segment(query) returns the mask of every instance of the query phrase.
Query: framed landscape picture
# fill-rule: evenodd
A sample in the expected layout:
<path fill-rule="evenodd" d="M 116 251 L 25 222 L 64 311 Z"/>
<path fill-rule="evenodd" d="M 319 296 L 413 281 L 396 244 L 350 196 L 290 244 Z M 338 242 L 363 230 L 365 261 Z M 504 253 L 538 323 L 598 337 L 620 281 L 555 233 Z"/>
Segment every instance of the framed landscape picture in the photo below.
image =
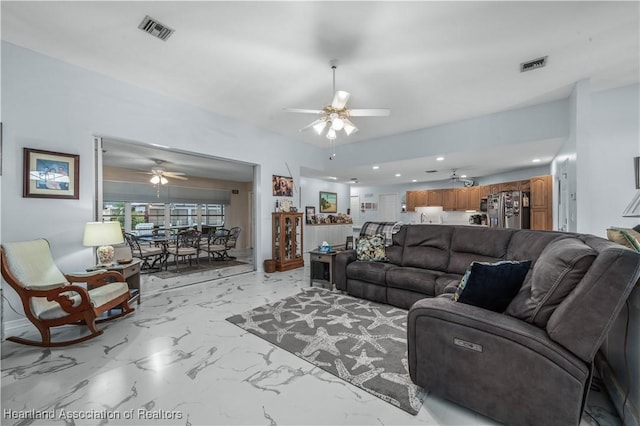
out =
<path fill-rule="evenodd" d="M 320 213 L 337 213 L 337 193 L 320 191 L 319 196 Z"/>
<path fill-rule="evenodd" d="M 79 199 L 79 155 L 24 148 L 23 151 L 24 156 L 23 197 L 46 198 Z"/>

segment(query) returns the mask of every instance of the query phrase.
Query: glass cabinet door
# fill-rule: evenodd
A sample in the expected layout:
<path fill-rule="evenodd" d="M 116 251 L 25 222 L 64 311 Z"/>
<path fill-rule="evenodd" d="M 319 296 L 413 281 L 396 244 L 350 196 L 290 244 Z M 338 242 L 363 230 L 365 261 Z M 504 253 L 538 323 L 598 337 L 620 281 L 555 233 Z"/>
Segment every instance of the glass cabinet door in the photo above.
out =
<path fill-rule="evenodd" d="M 302 234 L 301 236 L 302 230 L 301 217 L 296 217 L 295 220 L 295 258 L 301 258 L 303 254 L 302 253 L 302 248 L 303 250 L 302 243 Z"/>
<path fill-rule="evenodd" d="M 294 242 L 292 236 L 292 232 L 294 224 L 292 218 L 289 216 L 284 216 L 284 225 L 283 236 L 285 240 L 284 251 L 285 249 L 284 260 L 291 260 L 293 255 L 294 255 L 293 250 Z"/>
<path fill-rule="evenodd" d="M 274 246 L 272 256 L 273 254 L 275 261 L 279 261 L 281 257 L 281 253 L 280 246 L 282 239 L 282 234 L 281 230 L 279 217 L 275 216 L 273 217 L 274 241 Z"/>

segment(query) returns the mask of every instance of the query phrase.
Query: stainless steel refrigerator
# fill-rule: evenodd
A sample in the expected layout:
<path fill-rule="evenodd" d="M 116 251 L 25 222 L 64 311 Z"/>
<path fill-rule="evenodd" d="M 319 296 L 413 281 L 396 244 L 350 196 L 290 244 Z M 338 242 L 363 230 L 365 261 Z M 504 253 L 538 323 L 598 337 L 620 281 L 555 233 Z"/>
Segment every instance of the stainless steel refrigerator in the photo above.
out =
<path fill-rule="evenodd" d="M 489 227 L 494 228 L 525 229 L 530 229 L 529 202 L 529 192 L 508 191 L 489 195 L 487 199 L 487 209 L 488 223 Z"/>

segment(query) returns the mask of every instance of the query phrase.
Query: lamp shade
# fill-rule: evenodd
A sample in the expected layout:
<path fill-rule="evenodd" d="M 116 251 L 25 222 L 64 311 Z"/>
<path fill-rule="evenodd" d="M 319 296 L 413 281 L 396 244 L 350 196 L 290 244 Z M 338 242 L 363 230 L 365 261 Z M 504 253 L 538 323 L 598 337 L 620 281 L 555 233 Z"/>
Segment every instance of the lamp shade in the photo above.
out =
<path fill-rule="evenodd" d="M 83 241 L 83 246 L 101 246 L 113 244 L 120 244 L 124 241 L 120 225 L 120 223 L 116 221 L 111 221 L 107 222 L 88 222 L 85 226 Z"/>
<path fill-rule="evenodd" d="M 99 261 L 101 265 L 108 265 L 112 263 L 115 251 L 111 244 L 118 244 L 124 241 L 123 235 L 120 227 L 120 223 L 116 221 L 110 221 L 108 222 L 89 222 L 85 225 L 85 229 L 83 239 L 83 245 L 88 246 L 99 246 L 96 251 Z"/>

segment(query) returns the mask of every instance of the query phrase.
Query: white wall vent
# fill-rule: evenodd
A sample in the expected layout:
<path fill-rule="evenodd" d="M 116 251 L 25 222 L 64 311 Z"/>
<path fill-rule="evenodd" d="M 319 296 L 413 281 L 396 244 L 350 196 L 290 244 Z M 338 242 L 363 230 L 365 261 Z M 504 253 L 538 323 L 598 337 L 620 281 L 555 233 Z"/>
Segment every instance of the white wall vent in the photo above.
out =
<path fill-rule="evenodd" d="M 537 69 L 546 66 L 548 56 L 543 56 L 545 57 L 538 58 L 530 61 L 524 62 L 520 64 L 520 72 L 523 72 Z"/>
<path fill-rule="evenodd" d="M 173 34 L 174 30 L 159 22 L 153 18 L 147 15 L 142 21 L 139 25 L 138 28 L 152 35 L 153 36 L 165 41 Z"/>

